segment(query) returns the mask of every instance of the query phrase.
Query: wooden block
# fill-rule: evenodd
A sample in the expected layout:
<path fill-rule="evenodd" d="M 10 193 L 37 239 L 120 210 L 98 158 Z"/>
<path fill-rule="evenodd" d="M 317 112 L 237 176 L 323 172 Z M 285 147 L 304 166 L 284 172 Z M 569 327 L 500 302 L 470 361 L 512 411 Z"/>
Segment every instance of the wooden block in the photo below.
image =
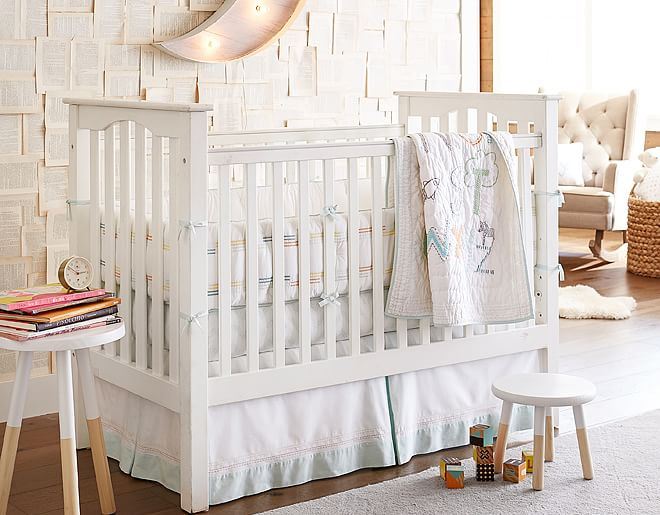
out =
<path fill-rule="evenodd" d="M 470 444 L 480 447 L 490 446 L 494 445 L 494 429 L 489 426 L 484 424 L 478 424 L 470 427 Z"/>
<path fill-rule="evenodd" d="M 523 450 L 522 453 L 522 460 L 526 462 L 526 472 L 529 473 L 533 473 L 534 454 L 532 450 Z"/>
<path fill-rule="evenodd" d="M 495 468 L 494 464 L 477 464 L 476 480 L 480 482 L 490 481 L 494 481 L 495 472 Z"/>
<path fill-rule="evenodd" d="M 475 457 L 475 462 L 478 464 L 494 464 L 494 448 L 491 444 L 491 446 L 477 447 L 479 446 L 473 446 L 473 455 L 477 457 Z"/>
<path fill-rule="evenodd" d="M 455 465 L 462 466 L 462 462 L 458 458 L 452 457 L 446 457 L 441 459 L 439 463 L 440 475 L 443 480 L 446 480 L 446 474 L 447 466 L 451 465 Z"/>
<path fill-rule="evenodd" d="M 464 488 L 464 469 L 462 465 L 447 465 L 446 470 L 446 476 L 445 483 L 447 488 L 452 489 L 460 489 Z"/>
<path fill-rule="evenodd" d="M 508 481 L 514 483 L 518 483 L 522 481 L 526 478 L 527 464 L 525 460 L 509 459 L 503 463 L 503 480 Z"/>

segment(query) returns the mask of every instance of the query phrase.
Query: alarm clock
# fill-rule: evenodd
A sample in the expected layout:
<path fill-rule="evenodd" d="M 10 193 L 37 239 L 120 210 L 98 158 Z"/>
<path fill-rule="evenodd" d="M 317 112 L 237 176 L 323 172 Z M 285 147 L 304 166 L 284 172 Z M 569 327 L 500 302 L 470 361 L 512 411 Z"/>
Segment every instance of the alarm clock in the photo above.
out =
<path fill-rule="evenodd" d="M 88 289 L 92 282 L 93 278 L 93 266 L 89 260 L 80 256 L 73 256 L 66 259 L 60 264 L 58 272 L 58 277 L 61 284 L 68 290 L 78 291 Z"/>

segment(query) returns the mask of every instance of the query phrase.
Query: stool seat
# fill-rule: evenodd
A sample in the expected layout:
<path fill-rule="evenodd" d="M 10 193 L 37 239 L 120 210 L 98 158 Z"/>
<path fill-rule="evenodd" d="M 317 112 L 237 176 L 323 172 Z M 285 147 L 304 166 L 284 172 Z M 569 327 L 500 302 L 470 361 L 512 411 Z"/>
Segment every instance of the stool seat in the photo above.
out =
<path fill-rule="evenodd" d="M 596 387 L 589 381 L 579 377 L 550 373 L 526 373 L 506 376 L 495 381 L 492 385 L 492 391 L 495 396 L 503 400 L 513 403 L 534 406 L 553 407 L 572 406 L 584 404 L 594 399 L 596 395 Z"/>
<path fill-rule="evenodd" d="M 91 329 L 80 330 L 58 335 L 46 336 L 26 341 L 16 341 L 4 338 L 0 338 L 0 349 L 22 352 L 53 352 L 71 350 L 73 351 L 83 349 L 97 347 L 101 345 L 116 341 L 125 336 L 125 327 L 123 323 L 117 323 L 108 326 Z"/>

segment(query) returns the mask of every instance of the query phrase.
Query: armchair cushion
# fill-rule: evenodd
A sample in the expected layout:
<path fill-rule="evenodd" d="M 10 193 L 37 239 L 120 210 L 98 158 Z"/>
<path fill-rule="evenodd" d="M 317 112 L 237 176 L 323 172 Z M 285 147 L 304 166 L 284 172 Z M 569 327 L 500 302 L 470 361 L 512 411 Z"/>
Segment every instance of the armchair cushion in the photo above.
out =
<path fill-rule="evenodd" d="M 601 187 L 559 186 L 564 195 L 564 204 L 559 211 L 559 222 L 562 227 L 609 230 L 612 225 L 614 202 L 614 197 L 612 193 L 604 191 Z"/>

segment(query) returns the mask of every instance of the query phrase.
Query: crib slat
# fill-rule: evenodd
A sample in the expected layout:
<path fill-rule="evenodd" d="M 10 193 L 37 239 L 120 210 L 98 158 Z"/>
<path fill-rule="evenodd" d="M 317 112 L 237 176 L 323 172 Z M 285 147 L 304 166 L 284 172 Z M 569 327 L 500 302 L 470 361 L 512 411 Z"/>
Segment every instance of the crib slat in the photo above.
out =
<path fill-rule="evenodd" d="M 336 290 L 335 277 L 336 254 L 335 239 L 335 219 L 331 216 L 325 216 L 323 221 L 324 229 L 324 289 L 326 295 L 334 295 Z M 326 352 L 327 359 L 331 359 L 336 357 L 336 307 L 334 303 L 330 302 L 324 306 L 324 320 Z M 323 164 L 324 198 L 324 205 L 329 208 L 335 205 L 334 200 L 334 161 L 330 160 L 325 160 Z"/>
<path fill-rule="evenodd" d="M 396 321 L 397 349 L 405 349 L 408 345 L 408 333 L 407 335 L 408 324 L 406 319 L 397 319 Z"/>
<path fill-rule="evenodd" d="M 422 132 L 426 133 L 431 131 L 431 120 L 430 116 L 422 116 L 421 119 L 421 126 Z"/>
<path fill-rule="evenodd" d="M 273 346 L 275 354 L 275 367 L 279 368 L 285 366 L 285 287 L 284 246 L 284 214 L 283 199 L 284 163 L 279 162 L 272 164 L 273 207 L 272 243 L 273 265 Z"/>
<path fill-rule="evenodd" d="M 164 262 L 163 221 L 163 182 L 164 174 L 163 151 L 163 138 L 159 136 L 152 136 L 152 216 L 151 227 L 152 249 L 152 279 L 151 283 L 152 299 L 151 335 L 152 345 L 152 370 L 155 375 L 160 377 L 164 376 Z"/>
<path fill-rule="evenodd" d="M 246 269 L 247 289 L 246 307 L 247 311 L 247 344 L 248 366 L 249 371 L 259 371 L 259 365 L 259 276 L 258 263 L 259 241 L 259 232 L 257 210 L 257 169 L 255 164 L 248 164 L 244 176 L 247 204 L 246 229 L 246 259 L 247 265 Z"/>
<path fill-rule="evenodd" d="M 101 179 L 100 172 L 101 168 L 100 163 L 99 131 L 92 130 L 90 133 L 90 235 L 90 258 L 95 268 L 100 269 L 101 255 L 100 214 L 100 193 Z M 93 285 L 96 288 L 100 288 L 102 279 L 100 274 L 94 274 Z"/>
<path fill-rule="evenodd" d="M 531 175 L 532 171 L 531 154 L 529 148 L 522 148 L 518 150 L 519 154 L 519 166 L 518 189 L 520 213 L 522 224 L 523 236 L 526 248 L 529 249 L 526 254 L 528 273 L 530 287 L 533 287 L 534 281 L 534 253 L 532 250 L 534 246 L 533 213 L 531 185 Z M 531 319 L 528 324 L 531 326 L 535 325 L 535 320 Z M 524 126 L 529 127 L 529 123 Z"/>
<path fill-rule="evenodd" d="M 105 191 L 104 214 L 105 236 L 104 254 L 103 258 L 105 262 L 105 289 L 112 292 L 116 293 L 115 258 L 115 157 L 115 126 L 113 125 L 104 131 L 104 157 Z M 106 352 L 112 356 L 116 356 L 115 343 L 112 343 L 105 346 Z"/>
<path fill-rule="evenodd" d="M 120 305 L 120 313 L 125 325 L 128 329 L 125 336 L 120 341 L 120 360 L 125 363 L 131 362 L 131 333 L 132 325 L 131 321 L 132 315 L 132 269 L 131 265 L 132 237 L 131 207 L 132 189 L 131 157 L 130 148 L 130 122 L 123 120 L 120 124 L 120 219 L 119 244 L 122 251 L 122 256 L 120 264 L 120 272 L 121 276 L 119 288 L 122 301 Z"/>
<path fill-rule="evenodd" d="M 444 326 L 443 329 L 443 341 L 450 341 L 453 339 L 452 328 L 448 326 Z"/>
<path fill-rule="evenodd" d="M 171 382 L 178 382 L 179 374 L 179 341 L 180 333 L 179 284 L 179 236 L 181 228 L 177 210 L 177 174 L 179 163 L 179 140 L 175 138 L 169 138 L 169 245 L 170 249 L 169 266 L 169 306 L 168 310 L 169 326 L 169 337 L 168 341 L 169 351 L 169 377 Z M 186 237 L 192 237 L 192 233 L 188 230 Z"/>
<path fill-rule="evenodd" d="M 468 120 L 468 114 L 469 114 L 467 109 L 462 109 L 457 112 L 457 131 L 462 133 L 466 133 L 469 129 Z"/>
<path fill-rule="evenodd" d="M 439 116 L 439 131 L 445 133 L 449 132 L 449 115 L 450 114 L 446 113 Z"/>
<path fill-rule="evenodd" d="M 348 162 L 349 203 L 348 228 L 349 260 L 348 264 L 349 280 L 349 337 L 352 356 L 360 355 L 360 279 L 359 262 L 360 256 L 359 251 L 360 235 L 358 166 L 357 158 L 350 158 Z"/>
<path fill-rule="evenodd" d="M 420 319 L 420 336 L 421 344 L 424 345 L 430 344 L 431 340 L 430 334 L 430 330 L 431 320 L 428 318 Z"/>
<path fill-rule="evenodd" d="M 372 158 L 372 275 L 373 315 L 373 333 L 375 352 L 384 350 L 384 307 L 383 264 L 383 225 L 382 221 L 383 193 L 382 177 L 383 173 L 383 157 Z M 431 120 L 426 116 L 424 119 Z"/>
<path fill-rule="evenodd" d="M 302 160 L 299 164 L 298 176 L 299 188 L 298 238 L 299 250 L 299 261 L 298 265 L 299 283 L 298 295 L 299 301 L 299 325 L 301 356 L 301 363 L 309 363 L 311 359 L 310 320 L 310 257 L 309 224 L 309 163 Z"/>
<path fill-rule="evenodd" d="M 480 132 L 485 131 L 489 131 L 490 129 L 488 126 L 488 112 L 482 108 L 477 111 L 477 131 Z"/>
<path fill-rule="evenodd" d="M 148 347 L 147 332 L 147 300 L 146 259 L 146 244 L 147 240 L 146 231 L 146 139 L 144 127 L 135 123 L 135 240 L 134 245 L 135 267 L 135 318 L 134 322 L 136 357 L 136 368 L 146 370 L 148 361 L 147 354 Z"/>
<path fill-rule="evenodd" d="M 231 188 L 230 190 L 232 170 L 232 166 L 222 166 L 219 170 L 219 196 L 220 200 L 218 236 L 218 245 L 217 250 L 218 258 L 219 319 L 218 332 L 219 355 L 221 363 L 221 376 L 229 376 L 231 372 L 231 305 L 232 297 L 231 274 Z"/>

